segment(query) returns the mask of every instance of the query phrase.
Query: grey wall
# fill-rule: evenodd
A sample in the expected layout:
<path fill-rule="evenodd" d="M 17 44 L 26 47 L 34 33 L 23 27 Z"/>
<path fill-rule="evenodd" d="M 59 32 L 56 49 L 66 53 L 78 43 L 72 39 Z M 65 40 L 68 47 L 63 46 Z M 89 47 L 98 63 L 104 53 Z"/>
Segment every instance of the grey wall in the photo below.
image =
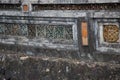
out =
<path fill-rule="evenodd" d="M 117 11 L 113 10 L 48 10 L 32 11 L 31 3 L 38 3 L 42 4 L 49 3 L 49 4 L 54 3 L 76 3 L 95 3 L 97 1 L 97 3 L 103 3 L 116 2 L 120 2 L 119 0 L 111 0 L 107 1 L 99 0 L 84 0 L 83 2 L 79 0 L 69 0 L 64 1 L 58 0 L 59 1 L 51 0 L 38 0 L 40 1 L 32 0 L 31 2 L 27 0 L 23 1 L 22 1 L 22 5 L 24 4 L 28 4 L 30 8 L 28 12 L 21 11 L 23 10 L 21 9 L 20 11 L 10 11 L 4 10 L 0 11 L 0 23 L 14 23 L 31 24 L 39 24 L 43 23 L 48 24 L 70 24 L 74 26 L 74 37 L 75 45 L 71 46 L 62 46 L 62 49 L 69 50 L 67 49 L 71 50 L 72 49 L 78 51 L 75 54 L 78 56 L 83 53 L 84 54 L 88 57 L 91 58 L 91 54 L 93 56 L 95 52 L 95 54 L 99 52 L 99 53 L 103 53 L 102 50 L 102 49 L 98 51 L 96 50 L 97 46 L 96 40 L 98 36 L 99 35 L 95 35 L 95 26 L 100 27 L 96 25 L 97 21 L 97 20 L 102 19 L 106 19 L 107 22 L 109 18 L 110 20 L 114 19 L 118 20 L 120 19 L 120 12 L 118 9 Z M 89 43 L 90 45 L 86 47 L 81 46 L 81 40 L 80 38 L 81 34 L 79 29 L 80 25 L 79 18 L 81 22 L 82 21 L 86 21 L 88 22 L 89 30 Z M 39 50 L 32 48 L 26 50 L 24 49 L 23 49 L 25 52 L 30 51 L 27 53 L 39 53 L 39 51 Z M 13 50 L 14 51 L 22 51 L 21 47 L 18 46 L 18 44 L 14 43 L 13 42 L 12 46 L 16 46 L 17 45 L 17 50 Z M 3 3 L 14 3 L 14 1 L 12 1 L 4 0 L 0 2 Z M 7 47 L 6 49 L 7 44 L 4 48 L 3 45 L 3 43 L 0 47 L 2 48 L 0 49 L 5 48 L 6 51 L 7 49 L 12 50 L 10 47 Z M 58 47 L 61 47 L 61 45 L 53 45 L 51 46 L 55 48 L 59 51 Z M 47 45 L 41 45 L 43 46 L 39 46 L 39 48 L 43 47 L 48 49 L 50 47 Z M 110 49 L 111 48 L 107 49 L 107 53 L 108 53 L 112 50 Z M 58 57 L 63 55 L 62 53 L 58 53 L 60 55 Z M 118 50 L 117 48 L 117 53 L 120 54 Z M 71 56 L 73 55 L 71 54 L 66 54 Z M 19 1 L 17 0 L 16 3 L 19 3 Z M 5 44 L 8 42 L 4 42 Z M 43 54 L 43 52 L 40 52 L 41 53 Z M 55 53 L 57 54 L 56 52 L 52 52 Z M 12 18 L 15 17 L 17 18 Z M 117 22 L 120 23 L 119 21 Z M 79 47 L 79 52 L 78 50 Z M 22 6 L 20 7 L 22 8 Z M 78 32 L 77 30 L 78 28 Z M 25 44 L 24 46 L 26 46 Z M 30 44 L 29 46 L 31 46 Z M 67 51 L 66 53 L 68 53 Z M 104 53 L 106 53 L 105 51 Z M 86 49 L 83 49 L 84 48 Z M 113 52 L 114 54 L 114 51 Z M 46 53 L 47 55 L 47 52 Z"/>

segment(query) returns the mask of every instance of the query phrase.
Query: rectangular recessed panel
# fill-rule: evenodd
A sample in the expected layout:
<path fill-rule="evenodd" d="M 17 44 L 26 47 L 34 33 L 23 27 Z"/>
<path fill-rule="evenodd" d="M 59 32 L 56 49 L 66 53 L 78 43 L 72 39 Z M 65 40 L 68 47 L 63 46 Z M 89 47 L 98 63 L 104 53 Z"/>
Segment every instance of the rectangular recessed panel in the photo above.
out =
<path fill-rule="evenodd" d="M 29 38 L 27 39 L 38 40 L 38 39 L 40 40 L 38 41 L 43 40 L 44 43 L 44 39 L 45 40 L 49 42 L 55 43 L 58 44 L 56 43 L 62 44 L 60 43 L 64 44 L 68 43 L 66 44 L 72 44 L 73 42 L 73 35 L 72 26 L 70 25 L 57 25 L 41 24 L 32 24 L 28 25 L 24 24 L 10 24 L 4 23 L 6 24 L 0 24 L 0 34 L 8 36 L 19 37 L 19 36 Z"/>
<path fill-rule="evenodd" d="M 81 25 L 82 37 L 82 44 L 83 46 L 87 46 L 88 44 L 88 33 L 87 22 L 82 22 Z"/>
<path fill-rule="evenodd" d="M 39 37 L 51 39 L 61 39 L 72 40 L 73 38 L 72 30 L 72 26 L 60 25 L 38 25 L 36 26 L 37 30 L 36 28 L 37 32 L 37 36 Z"/>
<path fill-rule="evenodd" d="M 0 34 L 7 35 L 20 36 L 27 36 L 27 25 L 23 24 L 0 24 Z"/>
<path fill-rule="evenodd" d="M 21 4 L 0 4 L 0 10 L 21 10 Z"/>
<path fill-rule="evenodd" d="M 118 52 L 116 53 L 120 52 L 119 49 L 120 51 L 119 47 L 120 49 L 120 43 L 119 45 L 120 41 L 120 32 L 119 21 L 116 20 L 118 19 L 106 19 L 102 20 L 104 19 L 99 19 L 98 22 L 98 27 L 96 24 L 96 31 L 95 29 L 96 37 L 96 49 L 101 52 L 102 52 L 112 51 L 113 53 L 116 52 L 114 53 Z"/>

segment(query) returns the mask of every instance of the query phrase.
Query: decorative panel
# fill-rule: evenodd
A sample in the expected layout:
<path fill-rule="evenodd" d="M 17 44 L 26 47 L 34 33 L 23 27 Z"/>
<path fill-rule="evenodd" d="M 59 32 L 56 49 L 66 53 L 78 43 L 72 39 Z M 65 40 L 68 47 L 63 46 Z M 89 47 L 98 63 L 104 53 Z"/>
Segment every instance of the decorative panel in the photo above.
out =
<path fill-rule="evenodd" d="M 33 6 L 32 4 L 33 8 L 34 11 L 43 10 L 119 10 L 120 8 L 120 4 L 118 3 L 104 3 L 102 4 L 33 4 Z"/>
<path fill-rule="evenodd" d="M 103 34 L 104 40 L 105 42 L 114 43 L 118 41 L 119 39 L 119 27 L 116 25 L 104 25 L 103 28 Z"/>
<path fill-rule="evenodd" d="M 0 33 L 6 35 L 20 36 L 27 36 L 27 25 L 19 24 L 0 24 Z"/>
<path fill-rule="evenodd" d="M 0 4 L 0 10 L 21 10 L 21 4 Z"/>
<path fill-rule="evenodd" d="M 28 24 L 30 25 L 22 24 L 10 24 L 4 23 L 6 24 L 0 24 L 0 34 L 3 35 L 5 35 L 8 39 L 9 37 L 9 36 L 17 38 L 18 37 L 25 37 L 31 40 L 43 40 L 43 39 L 49 42 L 53 42 L 51 43 L 55 44 L 53 43 L 58 44 L 72 44 L 73 42 L 73 35 L 72 26 L 70 25 L 57 25 L 41 24 Z"/>
<path fill-rule="evenodd" d="M 44 38 L 55 39 L 63 39 L 72 40 L 73 39 L 72 26 L 58 25 L 40 25 L 38 26 L 37 24 L 37 30 L 36 28 L 37 32 L 37 36 Z"/>
<path fill-rule="evenodd" d="M 96 45 L 96 50 L 100 52 L 100 53 L 105 52 L 105 53 L 108 52 L 112 52 L 110 54 L 116 53 L 120 52 L 120 48 L 119 50 L 120 46 L 120 27 L 118 19 L 100 19 L 96 20 L 98 23 L 98 27 L 96 24 L 94 30 L 95 30 L 95 34 L 96 42 L 95 41 Z"/>
<path fill-rule="evenodd" d="M 29 25 L 28 28 L 28 34 L 29 38 L 33 38 L 36 37 L 36 32 L 35 25 Z"/>

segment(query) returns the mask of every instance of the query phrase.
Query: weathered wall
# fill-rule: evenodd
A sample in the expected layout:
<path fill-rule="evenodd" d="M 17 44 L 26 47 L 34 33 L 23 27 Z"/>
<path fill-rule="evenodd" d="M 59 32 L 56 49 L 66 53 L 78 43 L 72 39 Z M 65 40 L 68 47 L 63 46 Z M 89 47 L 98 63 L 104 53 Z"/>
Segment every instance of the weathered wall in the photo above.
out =
<path fill-rule="evenodd" d="M 73 58 L 73 57 L 77 59 L 81 57 L 79 56 L 86 56 L 90 58 L 91 59 L 95 58 L 94 54 L 101 53 L 99 54 L 104 53 L 101 51 L 105 50 L 107 52 L 104 52 L 105 54 L 111 52 L 111 50 L 113 50 L 112 54 L 116 54 L 115 52 L 116 50 L 118 55 L 119 53 L 119 47 L 114 49 L 114 50 L 110 48 L 106 50 L 104 49 L 103 49 L 104 47 L 101 49 L 98 44 L 99 35 L 96 35 L 98 29 L 95 28 L 100 26 L 98 26 L 98 20 L 101 19 L 101 22 L 105 23 L 106 21 L 114 23 L 116 21 L 112 21 L 112 19 L 115 19 L 119 24 L 120 15 L 120 11 L 114 8 L 114 5 L 112 9 L 108 10 L 106 8 L 101 10 L 101 8 L 99 9 L 96 8 L 95 10 L 91 7 L 93 9 L 89 10 L 47 10 L 32 11 L 32 4 L 36 3 L 43 4 L 47 3 L 48 4 L 54 3 L 58 4 L 67 3 L 65 4 L 73 3 L 71 4 L 81 3 L 115 3 L 113 2 L 117 3 L 118 6 L 119 4 L 119 0 L 113 0 L 115 1 L 109 0 L 105 1 L 101 0 L 100 1 L 96 0 L 83 0 L 85 1 L 79 0 L 68 0 L 70 1 L 64 0 L 65 1 L 57 0 L 32 0 L 31 2 L 28 0 L 21 0 L 23 1 L 16 0 L 18 1 L 10 0 L 4 0 L 0 2 L 2 3 L 20 3 L 20 6 L 18 5 L 21 9 L 17 10 L 1 10 L 0 13 L 0 23 L 2 24 L 6 23 L 7 24 L 11 23 L 24 24 L 28 25 L 31 24 L 53 24 L 62 25 L 60 24 L 67 25 L 72 25 L 73 27 L 73 32 L 74 44 L 72 45 L 51 45 L 51 43 L 44 41 L 40 41 L 37 43 L 36 44 L 37 40 L 32 42 L 25 37 L 18 37 L 14 38 L 10 36 L 8 37 L 2 35 L 0 40 L 1 44 L 0 46 L 1 50 L 9 50 L 17 52 L 27 53 L 37 55 L 35 54 L 42 55 L 46 54 L 45 55 L 57 57 L 65 57 L 69 56 L 69 57 Z M 81 27 L 80 23 L 81 21 L 85 21 L 88 23 L 89 39 L 89 44 L 87 47 L 83 47 L 82 45 L 81 36 L 81 31 L 80 27 Z M 22 6 L 22 5 L 27 4 L 30 9 L 26 12 L 23 11 Z M 53 49 L 53 52 L 52 53 L 48 51 L 52 51 Z M 74 51 L 71 52 L 71 49 L 72 50 Z M 106 4 L 103 6 L 105 7 Z M 96 6 L 91 5 L 94 7 Z M 98 49 L 99 51 L 95 50 Z M 74 54 L 75 56 L 75 57 L 73 56 Z M 78 50 L 79 48 L 79 52 Z M 65 55 L 64 53 L 65 51 Z"/>
<path fill-rule="evenodd" d="M 98 62 L 84 61 L 70 60 L 72 59 L 52 58 L 46 57 L 42 58 L 38 57 L 31 57 L 23 55 L 4 54 L 0 54 L 0 80 L 119 80 L 120 78 L 120 64 L 110 63 Z"/>
<path fill-rule="evenodd" d="M 71 4 L 96 3 L 119 3 L 120 1 L 120 0 L 106 0 L 108 1 L 100 0 L 31 0 L 31 3 L 27 0 L 2 0 L 0 3 L 10 3 L 14 4 L 19 3 L 22 5 L 26 4 L 30 7 L 28 11 L 29 12 L 24 12 L 22 8 L 22 6 L 18 6 L 22 9 L 16 10 L 1 10 L 0 13 L 0 22 L 1 24 L 6 23 L 6 24 L 10 23 L 25 24 L 29 25 L 30 24 L 57 24 L 72 25 L 74 30 L 74 39 L 75 43 L 71 46 L 72 45 L 50 45 L 50 43 L 44 43 L 44 41 L 38 43 L 34 42 L 36 44 L 34 44 L 27 39 L 24 37 L 17 37 L 5 36 L 1 35 L 0 38 L 0 70 L 0 80 L 119 80 L 120 78 L 120 60 L 119 49 L 119 45 L 118 43 L 118 48 L 115 48 L 117 52 L 117 53 L 112 49 L 113 51 L 111 53 L 111 49 L 107 49 L 108 50 L 104 53 L 100 51 L 105 49 L 100 49 L 96 43 L 98 39 L 99 35 L 96 35 L 97 31 L 96 27 L 100 27 L 95 23 L 99 20 L 104 23 L 105 21 L 116 22 L 116 20 L 119 24 L 120 15 L 120 11 L 118 10 L 65 10 L 48 10 L 32 11 L 32 4 L 38 3 L 41 4 Z M 89 44 L 86 48 L 86 46 L 80 46 L 82 45 L 81 40 L 81 31 L 80 26 L 81 28 L 80 21 L 84 21 L 88 22 L 89 38 Z M 90 62 L 93 60 L 98 61 L 107 61 L 105 62 Z M 99 51 L 96 51 L 96 47 L 101 50 Z M 28 43 L 23 43 L 26 42 L 26 39 Z M 91 61 L 87 61 L 88 59 L 91 60 Z M 61 59 L 63 58 L 68 58 L 66 59 Z M 73 60 L 73 59 L 77 59 L 78 60 Z M 37 44 L 38 46 L 34 45 Z M 80 61 L 83 60 L 85 61 Z"/>

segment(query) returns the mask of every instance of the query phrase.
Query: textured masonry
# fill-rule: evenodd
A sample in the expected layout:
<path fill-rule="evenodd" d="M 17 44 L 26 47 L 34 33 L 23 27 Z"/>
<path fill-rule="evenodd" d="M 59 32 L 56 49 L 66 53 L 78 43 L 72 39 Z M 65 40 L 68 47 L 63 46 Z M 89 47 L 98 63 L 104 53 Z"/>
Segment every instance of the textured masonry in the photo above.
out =
<path fill-rule="evenodd" d="M 77 58 L 82 56 L 86 56 L 92 59 L 96 57 L 95 55 L 103 53 L 114 54 L 120 54 L 119 47 L 120 49 L 119 37 L 120 31 L 119 33 L 120 19 L 120 1 L 118 0 L 111 1 L 111 0 L 104 1 L 104 0 L 69 0 L 38 0 L 4 0 L 0 1 L 0 43 L 1 43 L 0 47 L 3 51 L 7 50 L 26 53 L 34 55 L 38 54 L 40 55 L 44 55 L 44 50 L 48 49 L 48 53 L 50 48 L 52 51 L 53 49 L 53 53 L 58 52 L 57 58 L 58 57 L 62 57 L 60 56 L 67 55 L 63 57 L 67 57 L 68 54 L 70 58 L 74 58 L 73 57 L 74 54 Z M 113 26 L 111 25 L 117 26 L 118 31 L 113 31 L 113 29 L 109 30 L 110 34 L 106 33 L 111 37 L 105 36 L 104 30 L 105 26 Z M 84 22 L 88 25 L 86 26 L 82 25 L 83 21 Z M 116 38 L 117 39 L 111 42 L 110 43 L 110 39 L 114 39 Z M 13 49 L 7 46 L 9 45 L 14 47 L 14 49 Z M 113 32 L 117 34 L 113 36 Z M 59 51 L 63 51 L 63 54 Z M 22 49 L 24 48 L 28 48 L 26 49 Z M 22 45 L 23 48 L 21 48 Z M 87 27 L 85 28 L 82 27 Z M 72 52 L 77 52 L 75 53 Z"/>

